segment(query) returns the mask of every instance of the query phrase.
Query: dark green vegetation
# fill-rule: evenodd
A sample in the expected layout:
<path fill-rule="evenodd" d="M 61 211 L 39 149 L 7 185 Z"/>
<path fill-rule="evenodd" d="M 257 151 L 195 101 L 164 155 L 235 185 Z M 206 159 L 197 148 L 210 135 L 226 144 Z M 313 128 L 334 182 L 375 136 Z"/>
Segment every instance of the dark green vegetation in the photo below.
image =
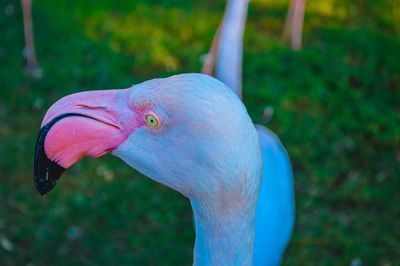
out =
<path fill-rule="evenodd" d="M 85 159 L 67 171 L 56 188 L 44 199 L 37 194 L 32 183 L 34 142 L 44 113 L 52 103 L 66 94 L 89 89 L 121 88 L 147 79 L 183 72 L 197 72 L 201 65 L 199 57 L 207 51 L 224 8 L 224 1 L 60 1 L 34 0 L 34 22 L 39 60 L 44 70 L 43 79 L 35 80 L 24 74 L 22 19 L 18 0 L 0 0 L 0 265 L 190 265 L 194 236 L 190 203 L 177 193 L 145 178 L 117 159 L 109 156 L 95 160 Z M 280 41 L 287 4 L 274 0 L 255 0 L 250 3 L 249 18 L 246 31 L 244 62 L 244 100 L 254 121 L 259 123 L 265 106 L 273 107 L 274 115 L 268 126 L 278 133 L 288 150 L 295 168 L 297 199 L 297 220 L 294 235 L 284 261 L 284 265 L 351 265 L 400 265 L 400 8 L 394 1 L 309 1 L 307 8 L 304 37 L 305 47 L 301 52 L 293 52 Z"/>

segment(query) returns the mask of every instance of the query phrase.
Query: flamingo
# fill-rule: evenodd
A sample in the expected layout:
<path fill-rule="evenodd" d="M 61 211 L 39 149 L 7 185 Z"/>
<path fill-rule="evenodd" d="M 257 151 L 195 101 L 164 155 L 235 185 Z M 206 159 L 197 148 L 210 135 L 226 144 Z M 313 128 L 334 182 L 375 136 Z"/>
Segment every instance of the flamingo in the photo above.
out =
<path fill-rule="evenodd" d="M 260 127 L 256 130 L 242 102 L 226 85 L 214 78 L 203 74 L 183 74 L 167 78 L 149 80 L 128 89 L 89 91 L 66 96 L 54 104 L 45 115 L 36 145 L 34 177 L 37 190 L 43 195 L 53 188 L 63 171 L 85 156 L 98 157 L 110 152 L 140 172 L 154 180 L 180 192 L 190 200 L 194 214 L 196 236 L 194 258 L 194 265 L 251 265 L 254 257 L 254 265 L 275 265 L 279 263 L 290 235 L 292 223 L 292 197 L 291 175 L 288 158 L 278 139 L 270 132 Z"/>
<path fill-rule="evenodd" d="M 55 185 L 64 171 L 85 156 L 96 158 L 108 153 L 118 157 L 130 166 L 146 176 L 179 192 L 189 199 L 193 210 L 196 236 L 193 260 L 194 265 L 279 265 L 291 235 L 294 222 L 294 204 L 293 181 L 291 166 L 287 153 L 276 135 L 264 127 L 254 125 L 238 95 L 241 95 L 240 78 L 227 72 L 241 70 L 240 66 L 221 63 L 225 49 L 236 51 L 236 64 L 241 64 L 241 39 L 245 17 L 243 11 L 244 4 L 238 9 L 228 3 L 224 19 L 215 40 L 214 51 L 218 51 L 218 55 L 210 53 L 217 66 L 217 79 L 205 74 L 190 73 L 149 80 L 125 89 L 91 91 L 81 92 L 64 97 L 49 108 L 42 122 L 35 149 L 34 180 L 36 188 L 41 195 L 48 193 Z M 235 18 L 227 13 L 240 10 L 242 19 L 235 32 L 226 18 Z M 207 68 L 212 71 L 213 62 Z M 232 38 L 231 32 L 238 38 Z M 229 81 L 232 87 L 226 86 Z"/>

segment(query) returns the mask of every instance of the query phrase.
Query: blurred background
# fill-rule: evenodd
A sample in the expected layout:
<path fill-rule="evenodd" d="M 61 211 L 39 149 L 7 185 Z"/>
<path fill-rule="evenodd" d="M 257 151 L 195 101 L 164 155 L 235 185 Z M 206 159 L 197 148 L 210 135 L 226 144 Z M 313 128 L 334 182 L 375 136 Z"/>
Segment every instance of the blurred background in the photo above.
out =
<path fill-rule="evenodd" d="M 203 57 L 207 52 L 224 11 L 225 1 L 219 0 L 96 1 L 60 0 L 34 0 L 32 9 L 38 61 L 42 70 L 36 78 L 25 71 L 23 23 L 20 0 L 0 0 L 0 265 L 191 265 L 194 236 L 190 204 L 183 196 L 142 176 L 114 157 L 108 156 L 95 160 L 85 159 L 67 171 L 56 188 L 43 199 L 35 190 L 33 184 L 33 150 L 40 123 L 48 107 L 62 96 L 83 90 L 121 88 L 155 77 L 163 77 L 178 73 L 200 71 Z M 308 0 L 305 11 L 302 49 L 295 51 L 282 38 L 290 1 L 279 0 L 251 0 L 244 41 L 243 86 L 244 101 L 254 122 L 265 124 L 279 135 L 292 159 L 296 181 L 296 223 L 295 230 L 284 260 L 283 265 L 400 265 L 400 4 L 394 0 Z"/>

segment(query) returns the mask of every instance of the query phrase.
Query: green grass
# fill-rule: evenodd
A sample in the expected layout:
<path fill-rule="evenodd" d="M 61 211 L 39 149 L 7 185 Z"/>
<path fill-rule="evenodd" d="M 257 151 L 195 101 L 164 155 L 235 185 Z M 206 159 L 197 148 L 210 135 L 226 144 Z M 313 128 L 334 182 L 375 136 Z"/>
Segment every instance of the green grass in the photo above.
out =
<path fill-rule="evenodd" d="M 0 5 L 0 222 L 0 265 L 187 265 L 191 264 L 194 235 L 189 202 L 179 194 L 142 176 L 117 159 L 109 156 L 95 160 L 85 159 L 66 172 L 59 184 L 47 197 L 41 198 L 34 189 L 32 181 L 34 144 L 41 120 L 46 110 L 52 103 L 66 94 L 91 89 L 122 88 L 147 79 L 184 72 L 197 72 L 201 66 L 200 57 L 207 51 L 224 8 L 224 1 L 131 1 L 34 1 L 34 23 L 39 61 L 44 70 L 43 79 L 35 80 L 24 73 L 22 18 L 18 0 L 1 0 Z M 261 123 L 263 108 L 272 107 L 275 114 L 267 126 L 277 132 L 288 150 L 293 162 L 296 179 L 296 228 L 284 261 L 284 265 L 348 265 L 359 260 L 365 265 L 400 265 L 400 20 L 400 10 L 393 1 L 353 1 L 333 0 L 308 2 L 303 51 L 294 52 L 280 42 L 287 5 L 280 0 L 251 1 L 245 39 L 244 67 L 244 100 L 254 122 Z M 7 250 L 6 239 L 14 245 Z"/>

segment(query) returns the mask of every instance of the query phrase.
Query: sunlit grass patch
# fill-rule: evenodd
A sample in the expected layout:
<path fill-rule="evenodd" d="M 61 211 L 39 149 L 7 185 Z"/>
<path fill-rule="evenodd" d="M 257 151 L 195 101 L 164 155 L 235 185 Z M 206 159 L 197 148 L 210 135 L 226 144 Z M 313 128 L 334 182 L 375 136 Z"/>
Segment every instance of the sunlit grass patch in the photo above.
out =
<path fill-rule="evenodd" d="M 204 39 L 209 39 L 210 33 L 213 33 L 220 18 L 218 14 L 208 12 L 205 10 L 185 10 L 177 8 L 168 8 L 157 6 L 151 6 L 147 4 L 138 4 L 131 12 L 124 14 L 102 11 L 97 12 L 82 20 L 85 35 L 98 42 L 106 42 L 113 51 L 119 53 L 132 55 L 138 68 L 151 66 L 153 68 L 158 68 L 170 71 L 174 71 L 181 68 L 185 65 L 184 56 L 196 52 L 200 55 L 204 50 Z"/>

